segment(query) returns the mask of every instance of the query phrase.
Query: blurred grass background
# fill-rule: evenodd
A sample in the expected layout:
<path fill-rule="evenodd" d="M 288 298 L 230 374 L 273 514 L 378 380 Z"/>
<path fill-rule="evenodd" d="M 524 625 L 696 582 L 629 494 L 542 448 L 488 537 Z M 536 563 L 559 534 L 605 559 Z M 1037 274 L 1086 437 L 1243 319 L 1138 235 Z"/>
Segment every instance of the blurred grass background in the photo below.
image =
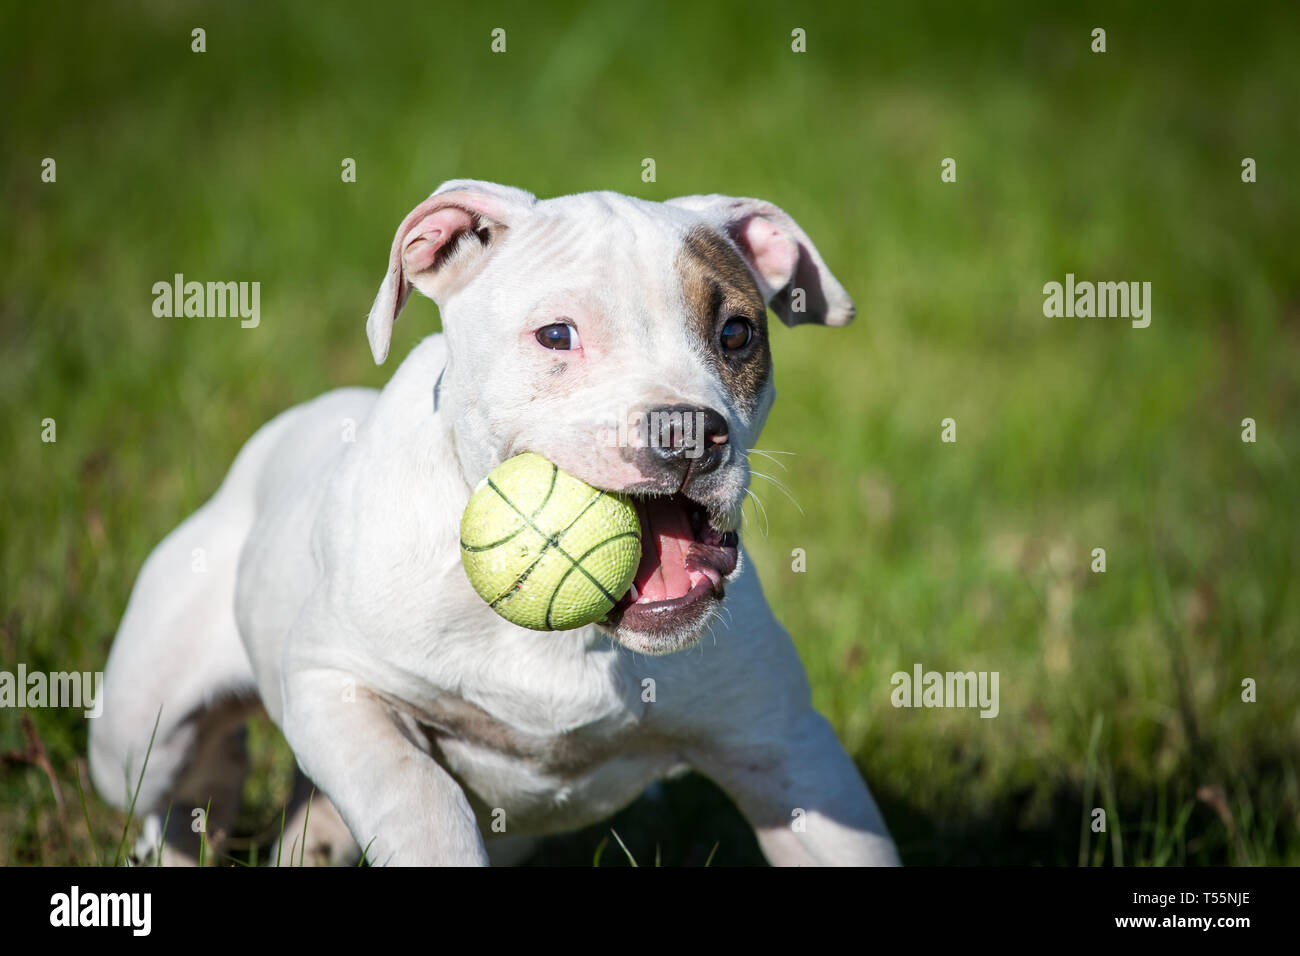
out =
<path fill-rule="evenodd" d="M 789 5 L 759 1 L 727 4 L 577 3 L 390 6 L 151 3 L 5 5 L 0 40 L 4 150 L 0 244 L 0 669 L 100 670 L 133 581 L 150 548 L 215 489 L 238 448 L 272 414 L 334 386 L 383 383 L 396 365 L 373 366 L 362 329 L 397 222 L 442 180 L 463 176 L 516 184 L 543 196 L 607 188 L 654 200 L 712 191 L 769 198 L 798 218 L 857 301 L 860 319 L 846 330 L 774 330 L 778 402 L 760 446 L 794 453 L 772 468 L 800 505 L 758 479 L 767 515 L 750 515 L 746 542 L 807 666 L 815 697 L 868 777 L 908 863 L 1300 864 L 1300 641 L 1296 586 L 1299 383 L 1300 74 L 1295 5 L 1100 4 L 1085 13 L 1026 4 Z M 0 711 L 0 863 L 67 863 L 93 859 L 73 780 L 85 774 L 86 725 L 77 711 Z M 709 782 L 686 777 L 624 811 L 612 823 L 644 866 L 659 851 L 667 864 L 762 860 L 742 818 Z M 261 281 L 261 327 L 244 331 L 234 319 L 155 319 L 151 286 L 179 271 L 188 278 Z M 1119 319 L 1044 319 L 1041 287 L 1069 272 L 1081 279 L 1151 281 L 1154 320 L 1142 331 Z M 892 708 L 889 676 L 918 662 L 933 670 L 998 670 L 1002 714 Z M 273 824 L 288 790 L 290 755 L 265 722 L 252 734 L 258 765 L 243 818 L 248 833 Z M 546 842 L 538 863 L 589 863 L 608 826 Z M 394 360 L 437 326 L 435 307 L 419 298 L 396 327 Z M 101 847 L 115 842 L 122 818 L 91 797 L 89 815 Z M 1088 831 L 1091 807 L 1107 809 L 1107 833 Z M 1089 573 L 1092 548 L 1107 549 L 1107 573 Z M 42 158 L 57 159 L 57 184 L 40 182 Z M 494 27 L 507 29 L 507 54 L 489 52 Z M 940 183 L 942 158 L 957 159 L 957 183 Z M 944 417 L 957 419 L 957 444 L 939 442 Z M 1239 440 L 1243 417 L 1258 421 L 1258 443 Z M 192 28 L 207 29 L 207 53 L 190 52 Z M 806 29 L 808 53 L 790 52 L 792 28 Z M 1258 161 L 1258 184 L 1240 181 L 1245 156 Z M 357 183 L 340 182 L 342 158 L 357 160 Z M 1107 29 L 1107 53 L 1089 52 L 1096 26 Z M 640 181 L 642 158 L 656 159 L 657 183 Z M 1258 702 L 1241 702 L 1244 677 L 1258 681 Z M 40 441 L 45 417 L 57 420 L 57 444 Z M 807 550 L 807 572 L 791 571 L 791 549 Z"/>

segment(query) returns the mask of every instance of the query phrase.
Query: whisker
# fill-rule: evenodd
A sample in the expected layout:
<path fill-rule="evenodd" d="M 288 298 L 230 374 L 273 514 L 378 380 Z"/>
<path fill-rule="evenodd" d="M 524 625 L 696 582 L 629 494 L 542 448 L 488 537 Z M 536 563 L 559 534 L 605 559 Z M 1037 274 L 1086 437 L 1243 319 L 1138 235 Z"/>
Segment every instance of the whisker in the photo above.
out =
<path fill-rule="evenodd" d="M 767 537 L 770 530 L 770 522 L 768 518 L 766 510 L 757 494 L 750 489 L 746 488 L 745 493 L 754 500 L 757 508 L 756 514 L 760 511 L 764 521 L 765 529 L 762 536 Z"/>
<path fill-rule="evenodd" d="M 796 455 L 792 452 L 785 452 L 752 448 L 749 451 L 763 456 L 786 471 L 789 470 L 787 464 L 775 456 L 778 455 Z"/>
<path fill-rule="evenodd" d="M 756 477 L 760 477 L 766 479 L 778 488 L 798 509 L 801 516 L 805 515 L 804 511 L 799 503 L 786 486 L 772 476 L 767 474 L 755 471 L 751 469 L 751 474 Z"/>

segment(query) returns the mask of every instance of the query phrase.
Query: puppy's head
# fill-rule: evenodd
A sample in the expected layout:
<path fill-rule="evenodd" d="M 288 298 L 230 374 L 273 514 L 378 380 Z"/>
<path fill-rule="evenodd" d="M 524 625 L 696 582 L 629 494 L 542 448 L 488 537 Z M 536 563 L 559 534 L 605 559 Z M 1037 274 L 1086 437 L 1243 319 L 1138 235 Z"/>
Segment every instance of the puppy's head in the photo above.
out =
<path fill-rule="evenodd" d="M 726 581 L 738 572 L 740 514 L 749 478 L 747 451 L 760 433 L 774 397 L 766 309 L 788 324 L 844 325 L 855 315 L 852 302 L 801 228 L 778 207 L 760 200 L 709 195 L 653 203 L 607 191 L 540 200 L 520 189 L 458 179 L 444 184 L 401 222 L 367 328 L 376 362 L 385 360 L 394 321 L 413 287 L 439 303 L 450 358 L 444 377 L 448 412 L 454 416 L 457 453 L 471 485 L 512 455 L 533 450 L 591 485 L 632 495 L 643 525 L 643 558 L 633 585 L 602 625 L 622 644 L 643 653 L 666 654 L 695 644 L 724 600 Z"/>

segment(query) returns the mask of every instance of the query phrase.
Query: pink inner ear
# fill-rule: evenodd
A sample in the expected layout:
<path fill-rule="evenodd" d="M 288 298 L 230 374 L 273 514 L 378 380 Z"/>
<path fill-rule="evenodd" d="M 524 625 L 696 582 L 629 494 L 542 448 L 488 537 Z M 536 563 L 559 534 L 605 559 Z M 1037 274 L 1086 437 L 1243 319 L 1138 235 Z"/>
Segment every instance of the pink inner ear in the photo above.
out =
<path fill-rule="evenodd" d="M 446 206 L 426 216 L 409 230 L 403 240 L 402 263 L 408 275 L 418 274 L 432 267 L 439 251 L 456 234 L 474 225 L 473 215 L 455 206 Z"/>
<path fill-rule="evenodd" d="M 781 228 L 771 221 L 760 216 L 753 216 L 740 223 L 735 236 L 742 249 L 747 253 L 754 268 L 773 291 L 784 288 L 793 276 L 799 257 L 798 245 Z"/>

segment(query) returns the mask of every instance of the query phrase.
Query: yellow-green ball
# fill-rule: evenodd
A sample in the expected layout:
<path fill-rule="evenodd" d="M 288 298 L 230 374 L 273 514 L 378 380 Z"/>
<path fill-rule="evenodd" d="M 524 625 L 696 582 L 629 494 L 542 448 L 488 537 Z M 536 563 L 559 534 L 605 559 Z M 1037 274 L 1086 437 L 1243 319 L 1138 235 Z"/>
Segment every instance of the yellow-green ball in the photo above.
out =
<path fill-rule="evenodd" d="M 641 556 L 641 529 L 635 508 L 625 496 L 591 487 L 536 453 L 524 453 L 506 461 L 493 470 L 474 491 L 463 514 L 460 529 L 462 562 L 472 587 L 501 617 L 533 630 L 568 630 L 601 620 L 631 586 Z"/>

